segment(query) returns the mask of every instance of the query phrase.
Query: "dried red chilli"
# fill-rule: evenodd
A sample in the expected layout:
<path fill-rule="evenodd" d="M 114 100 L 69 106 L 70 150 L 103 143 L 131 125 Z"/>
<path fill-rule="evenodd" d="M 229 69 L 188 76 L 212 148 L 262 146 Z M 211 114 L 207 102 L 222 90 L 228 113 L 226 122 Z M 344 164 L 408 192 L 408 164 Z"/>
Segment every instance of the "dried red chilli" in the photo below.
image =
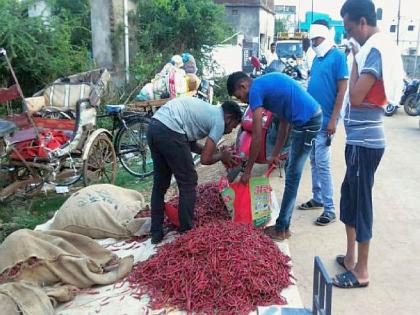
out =
<path fill-rule="evenodd" d="M 194 226 L 196 227 L 201 226 L 207 223 L 216 221 L 221 220 L 223 221 L 230 220 L 229 214 L 225 207 L 223 200 L 220 195 L 218 188 L 218 184 L 213 182 L 203 183 L 198 185 L 196 189 L 197 194 L 196 199 L 194 211 Z M 177 196 L 168 201 L 169 204 L 178 209 L 179 197 Z"/>
<path fill-rule="evenodd" d="M 128 277 L 129 286 L 136 292 L 136 298 L 147 293 L 151 298 L 151 307 L 155 309 L 175 307 L 188 312 L 211 314 L 247 314 L 258 306 L 278 304 L 285 304 L 286 300 L 280 295 L 280 291 L 291 284 L 290 268 L 289 264 L 290 258 L 282 253 L 272 241 L 260 231 L 249 225 L 234 223 L 229 221 L 210 223 L 192 230 L 173 241 L 159 247 L 157 253 L 147 260 L 136 265 L 132 273 Z"/>

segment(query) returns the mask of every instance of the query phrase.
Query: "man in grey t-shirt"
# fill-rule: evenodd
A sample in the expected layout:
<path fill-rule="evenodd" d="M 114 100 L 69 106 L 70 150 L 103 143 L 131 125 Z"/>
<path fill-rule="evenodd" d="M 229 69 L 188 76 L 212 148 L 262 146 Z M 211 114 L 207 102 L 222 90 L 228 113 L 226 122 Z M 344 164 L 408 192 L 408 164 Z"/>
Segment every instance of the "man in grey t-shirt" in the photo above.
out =
<path fill-rule="evenodd" d="M 234 102 L 228 101 L 219 106 L 215 106 L 193 97 L 181 97 L 170 101 L 159 109 L 154 115 L 148 129 L 148 141 L 154 165 L 154 179 L 151 202 L 152 221 L 151 232 L 153 244 L 159 243 L 163 239 L 164 203 L 164 196 L 170 184 L 171 176 L 174 175 L 179 189 L 179 211 L 180 233 L 185 232 L 193 227 L 193 221 L 197 181 L 197 175 L 191 153 L 193 152 L 202 155 L 200 160 L 203 165 L 209 165 L 221 161 L 228 165 L 232 164 L 236 158 L 229 150 L 217 150 L 217 144 L 224 134 L 230 133 L 240 122 L 242 118 L 242 113 L 239 106 Z M 204 145 L 198 144 L 197 140 L 208 137 Z"/>

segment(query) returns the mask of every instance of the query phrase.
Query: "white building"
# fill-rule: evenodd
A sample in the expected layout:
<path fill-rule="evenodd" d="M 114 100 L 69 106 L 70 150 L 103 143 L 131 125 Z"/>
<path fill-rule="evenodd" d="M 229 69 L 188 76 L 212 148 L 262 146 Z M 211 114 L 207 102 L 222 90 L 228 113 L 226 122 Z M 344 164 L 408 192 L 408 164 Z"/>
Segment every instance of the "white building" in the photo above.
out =
<path fill-rule="evenodd" d="M 299 14 L 298 9 L 299 11 L 299 1 L 293 0 L 275 0 L 274 5 L 275 16 L 276 20 L 281 20 L 285 25 L 285 27 L 288 32 L 292 32 L 298 28 Z"/>
<path fill-rule="evenodd" d="M 398 44 L 403 54 L 412 55 L 416 54 L 417 43 L 420 35 L 420 13 L 417 1 L 401 0 L 400 1 L 376 0 L 375 3 L 377 8 L 378 24 L 381 30 L 389 34 Z M 400 5 L 400 11 L 399 8 L 399 3 Z M 415 4 L 417 2 L 417 7 Z"/>

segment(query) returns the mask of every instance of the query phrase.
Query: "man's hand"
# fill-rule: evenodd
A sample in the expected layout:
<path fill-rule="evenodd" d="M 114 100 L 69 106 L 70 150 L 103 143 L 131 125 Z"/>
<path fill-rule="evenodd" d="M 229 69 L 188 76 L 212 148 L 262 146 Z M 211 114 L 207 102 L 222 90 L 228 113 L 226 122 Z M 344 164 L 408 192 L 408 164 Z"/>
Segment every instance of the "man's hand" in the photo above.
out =
<path fill-rule="evenodd" d="M 330 136 L 335 134 L 336 130 L 336 120 L 335 118 L 331 118 L 327 126 L 327 134 Z"/>
<path fill-rule="evenodd" d="M 251 175 L 249 171 L 244 171 L 244 172 L 241 177 L 240 180 L 241 183 L 246 184 L 249 182 Z"/>
<path fill-rule="evenodd" d="M 230 149 L 226 148 L 224 148 L 224 149 L 220 151 L 221 156 L 221 160 L 225 166 L 226 165 L 229 169 L 230 168 L 237 165 L 240 161 L 240 157 L 239 156 L 234 154 Z"/>

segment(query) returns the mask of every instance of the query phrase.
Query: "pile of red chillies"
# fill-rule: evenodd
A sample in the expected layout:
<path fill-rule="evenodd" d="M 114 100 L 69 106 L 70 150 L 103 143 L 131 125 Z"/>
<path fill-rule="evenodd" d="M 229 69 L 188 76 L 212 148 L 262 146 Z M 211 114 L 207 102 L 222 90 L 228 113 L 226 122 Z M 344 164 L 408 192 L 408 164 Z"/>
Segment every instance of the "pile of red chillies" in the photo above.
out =
<path fill-rule="evenodd" d="M 157 253 L 147 260 L 136 265 L 132 273 L 128 277 L 128 281 L 133 291 L 133 296 L 140 298 L 143 294 L 148 294 L 151 298 L 150 306 L 154 309 L 169 308 L 174 308 L 192 313 L 219 314 L 247 314 L 260 306 L 279 304 L 286 304 L 285 298 L 280 295 L 280 291 L 291 284 L 291 279 L 289 262 L 290 258 L 282 253 L 273 241 L 252 226 L 228 221 L 210 223 L 192 230 L 174 240 L 159 247 Z"/>
<path fill-rule="evenodd" d="M 194 226 L 196 227 L 201 226 L 207 223 L 221 220 L 224 221 L 231 219 L 220 194 L 218 188 L 218 184 L 213 182 L 199 184 L 196 189 L 197 194 L 196 197 L 196 201 L 194 211 Z M 178 209 L 179 197 L 177 196 L 168 201 L 169 204 Z"/>

